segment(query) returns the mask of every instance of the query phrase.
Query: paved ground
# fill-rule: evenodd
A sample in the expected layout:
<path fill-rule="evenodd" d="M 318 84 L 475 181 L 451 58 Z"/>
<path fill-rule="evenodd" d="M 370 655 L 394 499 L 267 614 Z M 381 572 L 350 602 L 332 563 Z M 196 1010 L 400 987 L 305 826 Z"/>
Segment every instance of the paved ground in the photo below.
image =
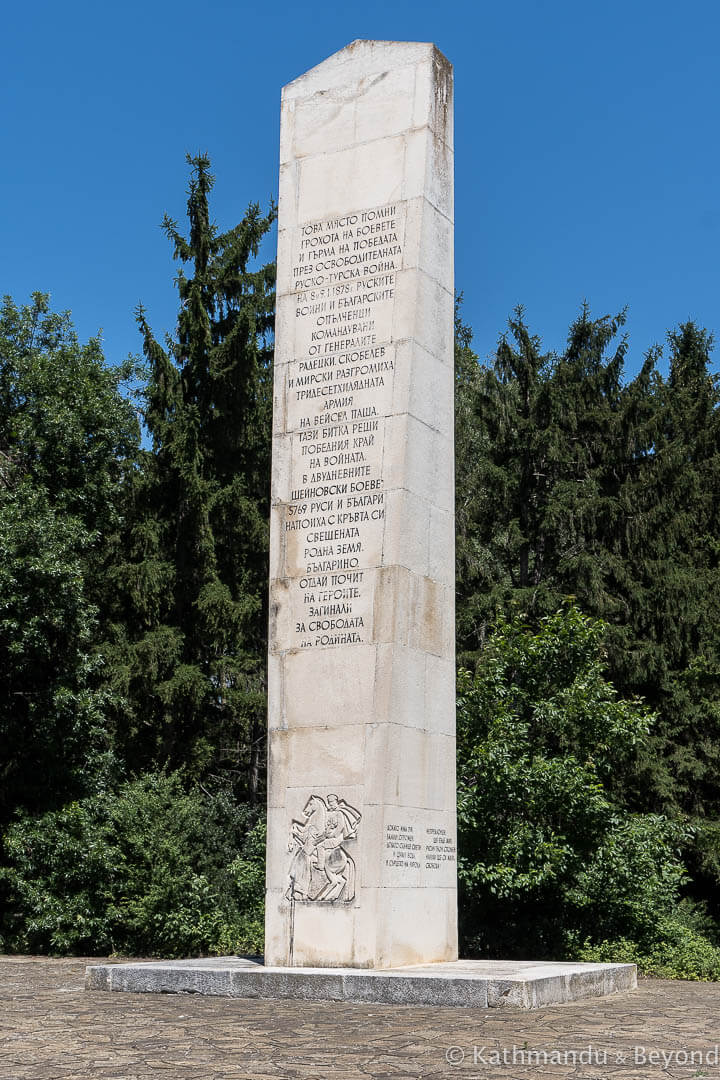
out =
<path fill-rule="evenodd" d="M 257 1001 L 189 996 L 85 992 L 82 988 L 85 960 L 49 960 L 45 958 L 0 958 L 0 1080 L 148 1080 L 325 1080 L 399 1080 L 445 1078 L 496 1077 L 500 1080 L 555 1080 L 559 1078 L 630 1080 L 655 1077 L 720 1077 L 720 984 L 644 982 L 637 991 L 611 998 L 544 1009 L 536 1012 Z"/>

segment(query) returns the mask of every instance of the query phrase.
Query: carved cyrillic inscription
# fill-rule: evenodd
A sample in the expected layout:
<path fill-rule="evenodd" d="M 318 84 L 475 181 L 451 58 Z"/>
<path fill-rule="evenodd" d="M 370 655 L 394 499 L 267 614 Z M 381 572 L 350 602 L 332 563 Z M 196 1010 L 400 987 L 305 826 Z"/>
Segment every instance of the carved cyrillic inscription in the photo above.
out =
<path fill-rule="evenodd" d="M 385 843 L 386 855 L 386 866 L 393 867 L 400 867 L 406 869 L 419 869 L 421 865 L 420 861 L 421 853 L 421 844 L 416 842 L 415 831 L 413 824 L 387 824 L 386 829 Z"/>
<path fill-rule="evenodd" d="M 456 863 L 456 848 L 453 837 L 449 836 L 447 828 L 427 827 L 425 831 L 424 866 L 426 870 L 440 870 L 443 863 L 447 862 Z"/>
<path fill-rule="evenodd" d="M 385 827 L 384 858 L 384 866 L 391 870 L 408 870 L 428 872 L 422 876 L 433 877 L 433 872 L 443 870 L 446 863 L 456 864 L 456 849 L 454 840 L 445 827 L 423 825 L 406 821 L 402 823 L 396 822 L 388 822 Z"/>
<path fill-rule="evenodd" d="M 361 818 L 361 813 L 335 794 L 330 793 L 325 798 L 314 794 L 309 797 L 303 809 L 301 818 L 292 819 L 288 849 L 292 854 L 289 871 L 289 883 L 285 898 L 292 901 L 319 902 L 351 902 L 355 896 L 355 863 L 346 846 L 357 839 L 357 828 Z"/>
<path fill-rule="evenodd" d="M 281 511 L 292 614 L 290 647 L 309 648 L 363 643 L 371 637 L 373 571 L 381 562 L 383 529 L 386 510 L 383 465 L 386 417 L 391 413 L 396 357 L 392 341 L 394 302 L 404 243 L 405 205 L 401 204 L 364 209 L 340 218 L 305 224 L 295 229 L 292 256 L 292 277 L 294 284 L 294 356 L 285 373 L 286 429 L 292 436 L 290 491 Z"/>

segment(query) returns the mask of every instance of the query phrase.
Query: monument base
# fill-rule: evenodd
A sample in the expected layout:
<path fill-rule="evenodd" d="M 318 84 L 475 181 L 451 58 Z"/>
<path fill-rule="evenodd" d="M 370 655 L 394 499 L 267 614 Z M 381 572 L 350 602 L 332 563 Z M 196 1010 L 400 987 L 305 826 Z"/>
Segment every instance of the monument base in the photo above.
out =
<path fill-rule="evenodd" d="M 241 957 L 214 958 L 96 965 L 87 967 L 85 985 L 88 990 L 120 991 L 140 993 L 197 993 L 206 995 L 251 998 L 488 1008 L 508 1005 L 528 1009 L 604 996 L 633 989 L 637 986 L 636 966 L 631 964 L 613 964 L 481 961 L 460 961 L 390 969 L 312 968 L 272 968 Z"/>

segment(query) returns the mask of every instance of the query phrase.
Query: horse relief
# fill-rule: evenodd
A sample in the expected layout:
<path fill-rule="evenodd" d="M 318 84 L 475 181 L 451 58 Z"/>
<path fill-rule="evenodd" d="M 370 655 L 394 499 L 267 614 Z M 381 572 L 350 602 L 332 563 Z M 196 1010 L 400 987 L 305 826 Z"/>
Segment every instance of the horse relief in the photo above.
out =
<path fill-rule="evenodd" d="M 292 820 L 288 849 L 292 854 L 289 872 L 289 885 L 285 895 L 288 900 L 306 902 L 351 902 L 355 895 L 355 864 L 344 845 L 349 841 L 357 839 L 357 827 L 361 817 L 361 813 L 335 794 L 329 794 L 324 798 L 318 795 L 311 795 L 304 806 L 301 818 Z"/>

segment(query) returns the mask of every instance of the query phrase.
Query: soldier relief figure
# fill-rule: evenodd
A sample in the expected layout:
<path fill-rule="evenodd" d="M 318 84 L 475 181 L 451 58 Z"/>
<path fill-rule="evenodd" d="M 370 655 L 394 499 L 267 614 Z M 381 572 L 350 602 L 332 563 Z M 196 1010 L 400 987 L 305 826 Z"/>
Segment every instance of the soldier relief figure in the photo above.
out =
<path fill-rule="evenodd" d="M 344 847 L 345 842 L 357 839 L 357 827 L 362 815 L 336 794 L 328 794 L 325 799 L 318 795 L 310 795 L 303 809 L 301 819 L 292 819 L 288 849 L 292 854 L 289 872 L 289 886 L 285 895 L 290 901 L 339 902 L 351 903 L 355 895 L 355 862 Z"/>

